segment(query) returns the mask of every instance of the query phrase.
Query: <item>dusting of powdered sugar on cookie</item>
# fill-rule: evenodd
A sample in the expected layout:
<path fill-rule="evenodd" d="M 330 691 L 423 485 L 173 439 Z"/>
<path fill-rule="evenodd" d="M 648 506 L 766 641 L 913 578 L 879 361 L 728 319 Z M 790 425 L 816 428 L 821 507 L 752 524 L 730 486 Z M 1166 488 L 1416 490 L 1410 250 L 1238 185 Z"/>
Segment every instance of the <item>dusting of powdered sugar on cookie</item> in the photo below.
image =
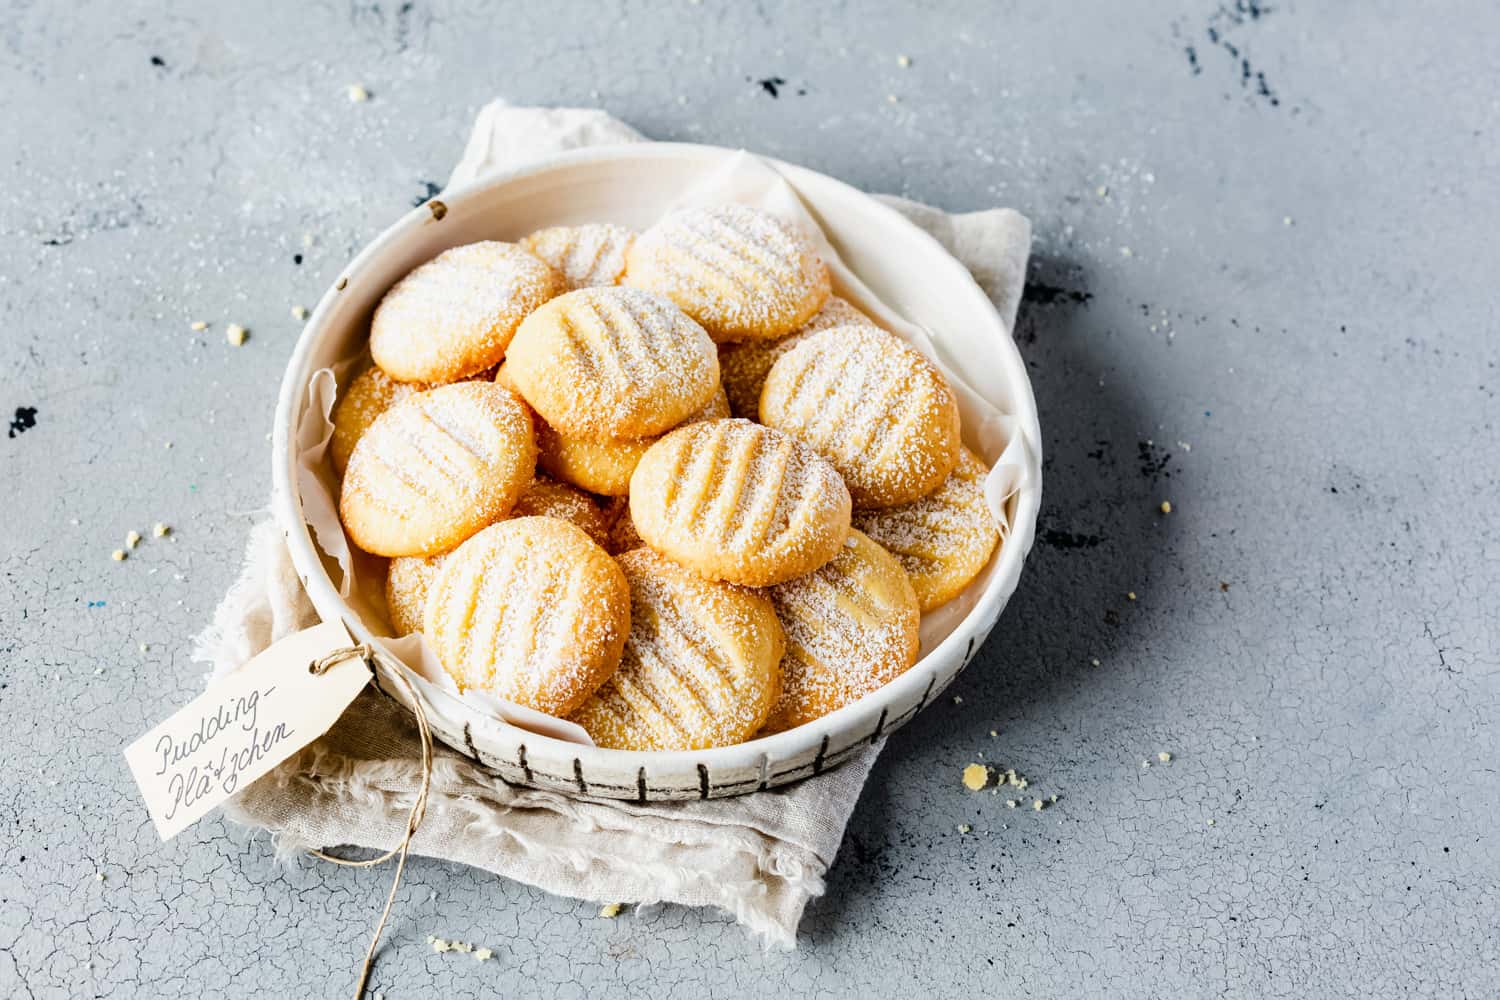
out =
<path fill-rule="evenodd" d="M 935 493 L 911 503 L 891 508 L 855 511 L 853 525 L 879 543 L 895 556 L 911 579 L 922 610 L 927 612 L 959 594 L 985 566 L 1000 538 L 1000 531 L 985 499 L 983 483 L 989 469 L 965 447 L 953 473 Z"/>
<path fill-rule="evenodd" d="M 448 382 L 486 369 L 500 362 L 514 333 L 526 315 L 564 290 L 562 276 L 530 252 L 514 244 L 486 241 L 451 248 L 409 273 L 387 292 L 372 317 L 370 347 L 378 366 L 403 381 Z"/>
<path fill-rule="evenodd" d="M 620 567 L 579 528 L 553 517 L 523 517 L 499 522 L 472 537 L 449 556 L 428 595 L 423 628 L 441 663 L 462 690 L 477 689 L 517 704 L 561 717 L 573 710 L 617 667 L 629 626 L 629 590 Z"/>
<path fill-rule="evenodd" d="M 783 661 L 783 690 L 766 728 L 777 731 L 807 722 L 853 702 L 889 682 L 912 665 L 917 657 L 919 613 L 914 593 L 898 563 L 877 544 L 856 530 L 849 533 L 854 545 L 842 547 L 837 557 L 814 572 L 768 590 L 786 634 L 787 651 Z"/>
<path fill-rule="evenodd" d="M 696 749 L 734 744 L 753 736 L 772 706 L 783 648 L 782 632 L 770 602 L 757 591 L 705 580 L 649 549 L 637 549 L 618 558 L 632 592 L 631 631 L 618 669 L 573 717 L 601 746 L 645 750 Z"/>
<path fill-rule="evenodd" d="M 675 426 L 709 402 L 719 384 L 717 350 L 703 329 L 670 301 L 637 288 L 583 288 L 557 298 L 526 318 L 509 350 L 505 372 L 534 409 L 559 433 L 586 440 L 604 441 L 657 435 Z"/>
<path fill-rule="evenodd" d="M 537 256 L 562 274 L 569 290 L 618 284 L 626 265 L 626 253 L 637 235 L 631 229 L 611 224 L 590 223 L 581 225 L 553 227 L 537 231 L 523 239 L 520 245 Z"/>
<path fill-rule="evenodd" d="M 872 326 L 840 326 L 810 334 L 774 363 L 761 393 L 760 414 L 767 424 L 805 441 L 832 462 L 844 478 L 858 507 L 883 507 L 912 501 L 938 488 L 956 463 L 960 446 L 958 403 L 942 374 L 925 357 L 894 336 Z"/>
<path fill-rule="evenodd" d="M 808 235 L 773 215 L 735 202 L 706 208 L 685 208 L 670 213 L 638 237 L 628 253 L 625 283 L 666 295 L 702 324 L 717 341 L 776 338 L 792 332 L 809 319 L 829 296 L 829 274 Z"/>

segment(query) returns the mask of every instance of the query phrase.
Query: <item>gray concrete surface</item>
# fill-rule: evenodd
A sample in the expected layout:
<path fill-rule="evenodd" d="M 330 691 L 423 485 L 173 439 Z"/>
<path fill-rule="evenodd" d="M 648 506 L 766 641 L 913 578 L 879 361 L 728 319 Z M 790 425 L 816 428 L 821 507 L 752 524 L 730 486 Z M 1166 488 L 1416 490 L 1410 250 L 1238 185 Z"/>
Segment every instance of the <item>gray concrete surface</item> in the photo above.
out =
<path fill-rule="evenodd" d="M 7 996 L 344 996 L 390 873 L 275 864 L 269 845 L 213 818 L 162 846 L 137 801 L 118 749 L 200 685 L 186 646 L 234 574 L 247 527 L 267 496 L 271 403 L 297 328 L 289 307 L 312 302 L 355 250 L 448 173 L 476 108 L 496 94 L 527 103 L 601 104 L 654 136 L 742 145 L 955 209 L 1011 204 L 1036 220 L 1036 259 L 1020 332 L 1044 418 L 1048 481 L 1041 540 L 996 635 L 947 700 L 891 740 L 795 954 L 767 954 L 722 915 L 669 909 L 600 920 L 594 908 L 438 862 L 412 864 L 374 978 L 386 997 L 754 996 L 1490 997 L 1500 994 L 1497 694 L 1500 690 L 1496 277 L 1500 203 L 1495 9 L 1490 4 L 1220 0 L 1069 4 L 999 0 L 925 11 L 903 4 L 682 3 L 589 10 L 565 4 L 263 2 L 253 4 L 7 3 L 0 26 L 0 407 L 13 425 L 0 446 L 8 523 L 0 538 L 0 994 Z M 1056 805 L 1039 814 L 961 789 L 958 770 L 980 754 L 1023 771 Z M 429 932 L 493 946 L 493 962 L 431 952 Z M 176 530 L 116 565 L 109 552 L 159 519 Z M 252 329 L 242 349 L 224 343 L 226 321 Z M 344 97 L 355 81 L 374 95 L 363 105 Z"/>

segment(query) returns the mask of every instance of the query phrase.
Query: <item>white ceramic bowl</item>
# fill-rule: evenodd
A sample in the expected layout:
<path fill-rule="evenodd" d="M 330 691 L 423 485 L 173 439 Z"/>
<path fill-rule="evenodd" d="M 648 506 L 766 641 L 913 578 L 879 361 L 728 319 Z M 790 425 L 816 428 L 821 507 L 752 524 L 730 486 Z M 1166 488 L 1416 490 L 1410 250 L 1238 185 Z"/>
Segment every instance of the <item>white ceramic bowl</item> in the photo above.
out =
<path fill-rule="evenodd" d="M 946 354 L 985 358 L 981 379 L 1028 439 L 1028 476 L 1009 506 L 1011 525 L 975 607 L 950 635 L 901 677 L 858 702 L 805 726 L 740 745 L 702 751 L 642 753 L 586 747 L 524 731 L 494 719 L 429 686 L 422 698 L 435 734 L 506 781 L 570 793 L 645 801 L 736 795 L 786 783 L 829 769 L 917 714 L 967 665 L 986 638 L 1015 587 L 1032 542 L 1040 496 L 1040 434 L 1035 403 L 1022 360 L 1002 322 L 967 270 L 930 237 L 899 214 L 850 186 L 804 168 L 777 162 L 848 267 L 889 307 L 927 329 Z M 305 521 L 297 486 L 295 434 L 311 373 L 357 354 L 367 337 L 369 316 L 385 291 L 410 270 L 449 247 L 483 239 L 515 240 L 542 226 L 604 220 L 642 229 L 733 151 L 695 144 L 643 144 L 572 151 L 485 179 L 413 210 L 368 245 L 322 298 L 295 347 L 281 387 L 273 440 L 274 509 L 312 602 L 325 620 L 341 619 L 358 642 L 382 642 L 339 595 Z M 377 672 L 407 669 L 391 656 L 384 656 Z M 395 698 L 398 687 L 376 679 L 382 691 Z"/>

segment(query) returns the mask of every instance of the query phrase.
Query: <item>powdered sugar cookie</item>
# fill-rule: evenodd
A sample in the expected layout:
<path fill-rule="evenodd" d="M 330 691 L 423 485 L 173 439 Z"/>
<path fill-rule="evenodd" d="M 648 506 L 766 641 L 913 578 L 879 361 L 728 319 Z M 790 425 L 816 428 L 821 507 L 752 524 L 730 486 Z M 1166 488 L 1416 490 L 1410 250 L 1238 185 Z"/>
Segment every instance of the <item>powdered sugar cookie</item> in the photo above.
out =
<path fill-rule="evenodd" d="M 591 441 L 561 436 L 543 421 L 537 421 L 537 434 L 540 465 L 549 475 L 594 493 L 609 496 L 623 496 L 628 494 L 630 477 L 645 451 L 659 438 L 639 438 L 615 441 Z M 730 415 L 728 402 L 723 390 L 717 390 L 706 406 L 688 418 L 683 424 L 726 418 Z"/>
<path fill-rule="evenodd" d="M 719 352 L 721 378 L 733 416 L 757 420 L 760 395 L 765 379 L 774 363 L 804 337 L 820 330 L 843 325 L 875 325 L 868 317 L 839 296 L 831 295 L 820 310 L 802 327 L 788 336 L 774 340 L 752 340 L 720 345 Z"/>
<path fill-rule="evenodd" d="M 377 366 L 372 366 L 353 379 L 339 395 L 331 416 L 333 429 L 329 445 L 329 455 L 337 471 L 343 472 L 356 443 L 378 416 L 395 403 L 414 393 L 436 387 L 428 383 L 402 382 L 393 378 Z M 492 380 L 496 373 L 492 368 L 460 380 Z"/>
<path fill-rule="evenodd" d="M 524 316 L 564 290 L 563 277 L 531 253 L 513 244 L 489 241 L 452 248 L 412 271 L 386 293 L 371 321 L 370 350 L 378 366 L 402 381 L 447 383 L 498 364 Z"/>
<path fill-rule="evenodd" d="M 702 328 L 666 299 L 632 288 L 585 288 L 560 296 L 526 317 L 509 349 L 505 374 L 539 415 L 559 434 L 584 440 L 605 441 L 658 435 L 680 423 L 707 404 L 720 383 L 716 349 Z"/>
<path fill-rule="evenodd" d="M 378 416 L 396 402 L 426 388 L 423 384 L 397 381 L 377 366 L 372 366 L 354 378 L 339 396 L 331 415 L 333 428 L 329 444 L 329 454 L 335 468 L 342 474 L 347 465 L 356 443 Z"/>
<path fill-rule="evenodd" d="M 562 275 L 569 290 L 587 287 L 614 285 L 618 283 L 625 270 L 625 256 L 636 235 L 631 229 L 611 224 L 585 224 L 574 226 L 559 226 L 536 231 L 520 241 L 520 245 L 547 263 Z"/>
<path fill-rule="evenodd" d="M 619 512 L 610 528 L 608 550 L 618 555 L 647 545 L 636 530 L 629 511 L 628 497 L 616 497 L 613 502 L 619 504 Z"/>
<path fill-rule="evenodd" d="M 422 629 L 441 663 L 462 690 L 478 690 L 550 714 L 564 717 L 576 708 L 616 669 L 630 626 L 630 592 L 624 574 L 614 560 L 577 527 L 552 517 L 525 517 L 496 522 L 458 547 L 445 561 L 429 591 Z"/>
<path fill-rule="evenodd" d="M 571 486 L 538 476 L 521 494 L 511 512 L 511 517 L 536 516 L 548 516 L 566 521 L 581 529 L 599 546 L 608 547 L 609 527 L 604 514 L 594 499 L 582 491 Z"/>
<path fill-rule="evenodd" d="M 934 492 L 954 469 L 960 451 L 959 414 L 956 399 L 941 373 L 924 356 L 887 332 L 871 327 L 846 326 L 827 329 L 808 336 L 774 363 L 763 388 L 759 409 L 762 422 L 801 439 L 831 461 L 843 476 L 857 507 L 886 507 L 908 503 Z"/>
<path fill-rule="evenodd" d="M 807 234 L 771 214 L 733 202 L 708 208 L 685 208 L 670 213 L 637 238 L 627 254 L 625 283 L 667 296 L 702 325 L 718 342 L 778 338 L 796 330 L 818 311 L 831 290 L 828 271 Z"/>
<path fill-rule="evenodd" d="M 787 649 L 782 661 L 782 691 L 764 729 L 775 733 L 813 721 L 880 688 L 915 664 L 919 648 L 919 608 L 911 583 L 895 558 L 858 530 L 852 530 L 838 556 L 813 573 L 771 588 L 770 596 L 786 634 Z"/>
<path fill-rule="evenodd" d="M 432 581 L 436 578 L 447 553 L 429 557 L 415 556 L 391 558 L 387 571 L 386 596 L 389 617 L 394 635 L 401 636 L 421 630 L 426 600 Z"/>
<path fill-rule="evenodd" d="M 678 429 L 654 444 L 638 464 L 630 483 L 630 512 L 636 529 L 649 546 L 706 577 L 751 586 L 766 586 L 810 572 L 837 554 L 850 528 L 850 495 L 833 467 L 809 448 L 786 435 L 748 421 L 735 419 L 705 422 Z"/>
<path fill-rule="evenodd" d="M 782 630 L 769 600 L 754 590 L 706 580 L 649 549 L 637 549 L 618 558 L 631 592 L 630 632 L 618 668 L 571 716 L 601 747 L 630 750 L 686 750 L 733 745 L 751 737 L 762 725 L 780 689 L 780 662 L 784 647 Z"/>
<path fill-rule="evenodd" d="M 384 556 L 434 555 L 448 550 L 509 511 L 533 475 L 536 453 L 529 413 L 517 395 L 490 382 L 465 382 L 414 394 L 382 413 L 355 446 L 345 473 L 340 498 L 340 516 L 352 541 L 365 551 Z"/>
<path fill-rule="evenodd" d="M 989 468 L 965 447 L 955 469 L 939 489 L 927 497 L 896 507 L 855 512 L 853 524 L 892 553 L 907 573 L 924 613 L 956 597 L 988 563 L 1001 535 L 984 497 L 984 480 Z"/>
<path fill-rule="evenodd" d="M 509 517 L 546 516 L 566 521 L 581 529 L 598 545 L 609 548 L 609 524 L 596 502 L 580 490 L 539 476 L 523 490 L 510 512 Z M 447 553 L 431 557 L 409 556 L 390 559 L 387 575 L 386 596 L 390 620 L 396 635 L 404 635 L 421 629 L 427 593 Z"/>

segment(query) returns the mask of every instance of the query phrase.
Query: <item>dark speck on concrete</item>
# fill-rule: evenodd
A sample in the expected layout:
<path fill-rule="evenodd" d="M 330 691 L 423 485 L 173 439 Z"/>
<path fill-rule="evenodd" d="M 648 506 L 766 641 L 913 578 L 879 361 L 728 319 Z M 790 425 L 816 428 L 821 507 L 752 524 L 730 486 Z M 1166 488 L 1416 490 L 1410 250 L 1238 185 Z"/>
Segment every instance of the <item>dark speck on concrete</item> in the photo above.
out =
<path fill-rule="evenodd" d="M 167 64 L 163 58 L 156 55 L 150 56 L 150 62 L 152 66 L 160 68 L 165 68 Z"/>
<path fill-rule="evenodd" d="M 1047 306 L 1059 303 L 1086 304 L 1093 298 L 1092 293 L 1082 290 L 1066 288 L 1037 281 L 1028 282 L 1023 292 L 1023 301 L 1030 304 Z"/>
<path fill-rule="evenodd" d="M 437 184 L 429 180 L 423 180 L 418 182 L 424 187 L 423 193 L 414 198 L 412 202 L 413 207 L 420 206 L 436 196 L 442 191 L 441 187 Z"/>
<path fill-rule="evenodd" d="M 1150 441 L 1143 440 L 1138 443 L 1139 470 L 1142 477 L 1150 479 L 1154 482 L 1163 477 L 1170 478 L 1171 473 L 1166 470 L 1172 456 L 1171 453 L 1157 447 Z"/>
<path fill-rule="evenodd" d="M 1046 545 L 1057 548 L 1073 549 L 1094 548 L 1104 540 L 1100 535 L 1073 533 L 1055 529 L 1048 529 L 1041 533 L 1041 541 Z"/>
<path fill-rule="evenodd" d="M 298 253 L 293 255 L 293 261 L 294 265 L 300 266 L 303 262 L 303 255 L 300 253 Z"/>
<path fill-rule="evenodd" d="M 786 79 L 774 76 L 760 79 L 756 81 L 761 88 L 763 90 L 773 98 L 779 98 L 779 88 L 786 84 Z"/>
<path fill-rule="evenodd" d="M 14 415 L 9 424 L 8 438 L 14 438 L 35 426 L 37 410 L 35 407 L 28 407 L 22 406 L 16 408 Z"/>
<path fill-rule="evenodd" d="M 1229 56 L 1242 89 L 1265 101 L 1272 107 L 1280 107 L 1281 101 L 1262 72 L 1252 64 L 1249 50 L 1243 39 L 1230 37 L 1241 27 L 1259 21 L 1272 12 L 1273 8 L 1255 0 L 1234 0 L 1233 3 L 1221 4 L 1212 12 L 1203 33 L 1210 46 L 1221 50 Z M 1202 74 L 1197 48 L 1189 44 L 1185 49 L 1192 75 L 1196 76 Z"/>

